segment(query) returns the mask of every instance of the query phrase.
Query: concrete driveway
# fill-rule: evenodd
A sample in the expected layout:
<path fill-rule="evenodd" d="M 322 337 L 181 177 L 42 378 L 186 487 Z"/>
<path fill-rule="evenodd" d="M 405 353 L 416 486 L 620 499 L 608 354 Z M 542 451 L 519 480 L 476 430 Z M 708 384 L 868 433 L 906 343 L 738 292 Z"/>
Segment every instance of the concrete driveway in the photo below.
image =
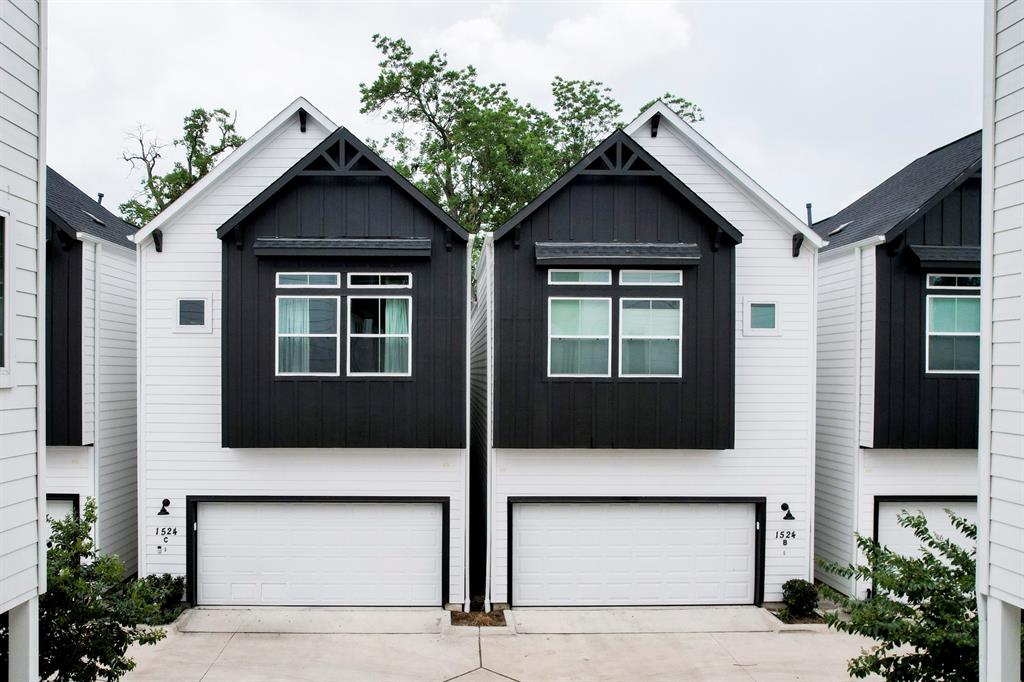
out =
<path fill-rule="evenodd" d="M 452 628 L 447 614 L 436 610 L 370 611 L 311 609 L 192 610 L 168 630 L 168 638 L 154 646 L 132 648 L 137 667 L 127 680 L 256 682 L 260 681 L 415 680 L 474 682 L 544 680 L 847 680 L 846 661 L 870 641 L 826 631 L 823 627 L 783 628 L 763 610 L 743 607 L 731 609 L 682 609 L 563 611 L 518 611 L 511 614 L 508 628 Z"/>

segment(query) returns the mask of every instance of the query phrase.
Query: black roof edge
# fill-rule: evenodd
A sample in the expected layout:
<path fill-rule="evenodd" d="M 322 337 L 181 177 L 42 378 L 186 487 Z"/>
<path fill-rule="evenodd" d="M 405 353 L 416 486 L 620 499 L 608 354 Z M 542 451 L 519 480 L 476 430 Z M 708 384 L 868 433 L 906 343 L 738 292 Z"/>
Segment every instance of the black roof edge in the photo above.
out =
<path fill-rule="evenodd" d="M 498 240 L 522 222 L 584 170 L 592 162 L 609 147 L 619 141 L 627 143 L 633 151 L 673 188 L 693 204 L 718 227 L 738 244 L 744 235 L 655 158 L 635 140 L 620 128 L 614 131 L 585 156 L 533 200 L 515 214 L 494 232 L 494 241 Z"/>
<path fill-rule="evenodd" d="M 222 239 L 236 228 L 240 223 L 293 179 L 310 163 L 318 158 L 329 146 L 338 141 L 345 141 L 349 142 L 416 201 L 450 230 L 465 241 L 469 241 L 470 234 L 451 216 L 347 129 L 343 127 L 339 127 L 249 202 L 217 229 L 217 236 Z"/>
<path fill-rule="evenodd" d="M 918 216 L 923 214 L 935 206 L 981 169 L 982 159 L 979 158 L 960 173 L 935 194 L 920 206 L 902 219 L 895 225 L 884 233 L 885 241 L 889 242 L 904 232 L 915 221 Z"/>
<path fill-rule="evenodd" d="M 78 232 L 58 213 L 51 208 L 47 206 L 46 214 L 46 218 L 51 221 L 62 231 L 71 237 L 77 240 L 78 238 Z"/>

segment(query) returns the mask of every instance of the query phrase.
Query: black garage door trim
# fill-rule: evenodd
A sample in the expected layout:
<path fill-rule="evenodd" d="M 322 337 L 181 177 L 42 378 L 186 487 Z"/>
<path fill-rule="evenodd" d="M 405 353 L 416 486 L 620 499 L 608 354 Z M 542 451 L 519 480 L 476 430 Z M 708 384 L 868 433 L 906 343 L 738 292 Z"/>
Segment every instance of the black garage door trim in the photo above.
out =
<path fill-rule="evenodd" d="M 79 519 L 81 515 L 80 512 L 80 495 L 76 493 L 46 493 L 46 501 L 70 501 L 72 504 L 73 514 L 74 518 Z"/>
<path fill-rule="evenodd" d="M 718 504 L 724 503 L 753 504 L 755 508 L 755 560 L 754 583 L 754 605 L 761 607 L 764 597 L 765 555 L 766 531 L 766 497 L 702 497 L 644 496 L 509 496 L 507 501 L 507 599 L 509 607 L 513 608 L 513 508 L 515 504 L 522 503 L 540 504 L 549 503 L 592 503 L 597 504 L 620 503 L 626 504 L 637 503 L 663 504 L 668 503 L 695 503 Z"/>
<path fill-rule="evenodd" d="M 207 502 L 221 502 L 314 503 L 375 503 L 440 504 L 442 509 L 442 533 L 441 602 L 440 606 L 444 607 L 449 601 L 450 563 L 450 497 L 412 496 L 279 496 L 257 495 L 187 495 L 186 500 L 186 599 L 192 607 L 197 605 L 197 580 L 198 576 L 197 561 L 198 534 L 197 521 L 199 504 Z"/>
<path fill-rule="evenodd" d="M 879 535 L 879 513 L 881 504 L 886 503 L 905 502 L 909 503 L 928 502 L 970 502 L 977 503 L 977 496 L 969 495 L 885 495 L 883 496 L 874 496 L 873 501 L 873 533 L 872 538 L 877 544 Z"/>

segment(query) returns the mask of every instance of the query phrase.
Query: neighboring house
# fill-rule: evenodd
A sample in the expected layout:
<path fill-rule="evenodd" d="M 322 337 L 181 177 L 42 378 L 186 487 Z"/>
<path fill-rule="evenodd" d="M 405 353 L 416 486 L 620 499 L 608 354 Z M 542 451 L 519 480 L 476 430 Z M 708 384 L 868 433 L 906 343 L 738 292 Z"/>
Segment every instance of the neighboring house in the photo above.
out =
<path fill-rule="evenodd" d="M 89 496 L 97 500 L 98 519 L 94 531 L 98 550 L 119 556 L 133 574 L 137 563 L 136 375 L 136 261 L 132 236 L 137 229 L 119 218 L 52 169 L 47 168 L 46 271 L 46 370 L 47 515 L 57 518 L 78 512 Z"/>
<path fill-rule="evenodd" d="M 750 604 L 781 600 L 781 584 L 792 578 L 810 579 L 814 448 L 814 282 L 819 238 L 663 103 L 657 102 L 624 130 L 615 132 L 485 242 L 479 273 L 473 337 L 474 493 L 486 500 L 486 533 L 474 534 L 474 573 L 482 575 L 487 602 L 527 606 Z"/>
<path fill-rule="evenodd" d="M 468 233 L 346 129 L 337 127 L 304 99 L 296 100 L 136 235 L 140 278 L 140 575 L 168 572 L 187 577 L 189 602 L 202 605 L 465 605 L 468 482 L 468 352 L 469 264 Z"/>
<path fill-rule="evenodd" d="M 42 356 L 45 333 L 45 221 L 46 0 L 0 1 L 0 185 L 0 618 L 9 622 L 9 680 L 38 679 L 38 595 L 46 590 L 45 453 L 45 364 L 37 360 Z"/>
<path fill-rule="evenodd" d="M 903 552 L 916 553 L 919 545 L 911 530 L 899 526 L 898 517 L 903 510 L 925 513 L 932 531 L 958 539 L 945 508 L 976 522 L 980 300 L 981 132 L 966 136 L 918 158 L 832 217 L 813 225 L 828 245 L 821 251 L 818 278 L 818 388 L 815 549 L 818 556 L 845 565 L 859 560 L 854 532 Z M 845 593 L 864 595 L 871 585 L 841 578 L 818 568 L 815 576 Z"/>
<path fill-rule="evenodd" d="M 1024 172 L 1024 102 L 1021 98 L 1022 59 L 1024 55 L 1024 1 L 1018 0 L 985 3 L 983 198 L 981 257 L 982 286 L 981 419 L 979 450 L 979 545 L 977 579 L 981 625 L 982 680 L 1021 680 L 1021 615 L 1024 608 Z"/>

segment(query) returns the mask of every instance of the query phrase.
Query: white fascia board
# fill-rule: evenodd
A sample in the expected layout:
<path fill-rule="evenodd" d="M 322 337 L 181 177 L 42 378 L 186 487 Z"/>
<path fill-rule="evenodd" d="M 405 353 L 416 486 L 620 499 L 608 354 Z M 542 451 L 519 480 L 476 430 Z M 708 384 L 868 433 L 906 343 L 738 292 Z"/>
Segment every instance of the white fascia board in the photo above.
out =
<path fill-rule="evenodd" d="M 223 177 L 229 170 L 240 163 L 267 140 L 283 125 L 289 121 L 300 109 L 305 110 L 310 118 L 314 119 L 329 131 L 335 130 L 338 126 L 304 98 L 300 96 L 256 132 L 241 146 L 234 150 L 208 173 L 191 187 L 186 192 L 135 234 L 133 240 L 137 245 L 172 219 Z"/>
<path fill-rule="evenodd" d="M 736 187 L 745 193 L 771 216 L 781 223 L 787 226 L 795 233 L 803 235 L 808 242 L 817 248 L 821 248 L 828 243 L 757 183 L 666 104 L 659 99 L 624 128 L 625 132 L 632 136 L 656 114 L 661 113 L 663 123 L 667 123 L 684 140 L 707 162 L 733 181 Z"/>
<path fill-rule="evenodd" d="M 821 256 L 826 259 L 843 254 L 849 253 L 850 251 L 868 246 L 874 246 L 886 243 L 886 238 L 884 234 L 871 236 L 839 247 L 822 252 Z"/>

